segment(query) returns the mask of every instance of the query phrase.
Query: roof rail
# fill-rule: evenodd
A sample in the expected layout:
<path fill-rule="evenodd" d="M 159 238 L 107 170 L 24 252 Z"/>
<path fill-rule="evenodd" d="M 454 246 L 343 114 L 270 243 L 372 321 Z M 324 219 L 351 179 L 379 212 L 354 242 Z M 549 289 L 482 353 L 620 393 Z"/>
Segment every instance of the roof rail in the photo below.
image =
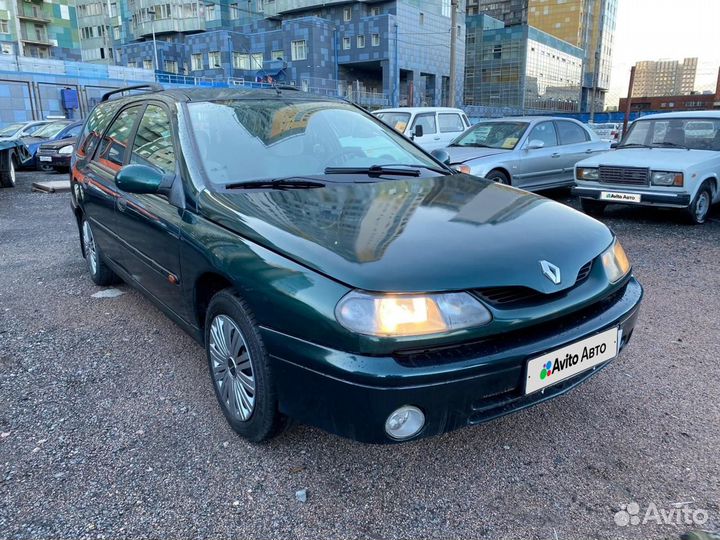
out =
<path fill-rule="evenodd" d="M 138 85 L 124 87 L 107 92 L 103 94 L 101 98 L 101 102 L 106 102 L 113 94 L 123 93 L 127 91 L 136 90 L 146 90 L 152 92 L 163 91 L 164 89 L 162 86 L 156 83 L 147 83 Z"/>

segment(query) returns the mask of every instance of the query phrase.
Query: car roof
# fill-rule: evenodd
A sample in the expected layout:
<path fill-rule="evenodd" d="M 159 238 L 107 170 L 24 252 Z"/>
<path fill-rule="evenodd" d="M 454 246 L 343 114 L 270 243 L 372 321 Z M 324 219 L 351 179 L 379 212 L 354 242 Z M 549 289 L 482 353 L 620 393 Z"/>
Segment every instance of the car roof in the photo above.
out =
<path fill-rule="evenodd" d="M 662 113 L 643 115 L 635 120 L 656 119 L 688 118 L 707 119 L 709 118 L 714 119 L 720 119 L 720 111 L 705 110 L 707 111 L 679 111 L 667 113 Z"/>
<path fill-rule="evenodd" d="M 196 88 L 168 89 L 159 91 L 141 92 L 127 96 L 119 97 L 108 100 L 113 102 L 122 100 L 127 102 L 140 101 L 157 98 L 175 102 L 193 102 L 216 101 L 251 99 L 275 99 L 305 101 L 324 101 L 347 102 L 340 98 L 320 96 L 289 87 L 265 88 L 258 89 L 252 88 Z"/>
<path fill-rule="evenodd" d="M 381 109 L 374 111 L 374 113 L 387 112 L 404 112 L 411 113 L 438 112 L 459 112 L 464 113 L 461 109 L 448 107 L 399 107 L 397 108 L 391 108 Z"/>
<path fill-rule="evenodd" d="M 544 116 L 537 115 L 535 116 L 514 116 L 491 118 L 479 118 L 479 122 L 509 121 L 523 121 L 527 122 L 538 121 L 561 120 L 569 120 L 579 122 L 575 119 L 566 117 Z"/>

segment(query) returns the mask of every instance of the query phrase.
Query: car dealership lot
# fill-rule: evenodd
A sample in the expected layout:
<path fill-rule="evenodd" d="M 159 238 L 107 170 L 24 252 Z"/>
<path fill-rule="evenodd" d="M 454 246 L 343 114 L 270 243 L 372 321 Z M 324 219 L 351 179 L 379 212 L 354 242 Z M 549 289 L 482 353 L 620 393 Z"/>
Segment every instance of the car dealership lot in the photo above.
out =
<path fill-rule="evenodd" d="M 614 517 L 620 507 L 636 501 L 643 510 L 651 503 L 666 511 L 681 501 L 710 515 L 703 528 L 720 529 L 720 483 L 719 476 L 720 419 L 720 208 L 704 226 L 687 226 L 673 212 L 615 207 L 603 218 L 619 236 L 647 293 L 631 344 L 617 362 L 566 396 L 487 424 L 400 446 L 367 446 L 302 426 L 265 445 L 252 445 L 235 436 L 220 413 L 207 372 L 204 351 L 142 296 L 123 285 L 119 298 L 98 298 L 81 257 L 68 194 L 31 194 L 31 181 L 65 178 L 57 174 L 19 173 L 17 188 L 0 190 L 0 502 L 0 537 L 168 537 L 507 538 L 672 538 L 692 527 L 656 524 L 617 526 Z M 308 489 L 307 503 L 297 502 L 295 491 Z M 575 205 L 561 193 L 552 195 Z"/>

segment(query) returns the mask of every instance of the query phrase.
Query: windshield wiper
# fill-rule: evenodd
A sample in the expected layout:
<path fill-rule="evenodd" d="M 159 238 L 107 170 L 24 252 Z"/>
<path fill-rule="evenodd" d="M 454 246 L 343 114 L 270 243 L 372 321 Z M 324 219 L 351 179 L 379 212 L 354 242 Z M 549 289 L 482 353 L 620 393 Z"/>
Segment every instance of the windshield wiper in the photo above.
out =
<path fill-rule="evenodd" d="M 674 148 L 680 148 L 689 150 L 689 147 L 686 146 L 681 144 L 668 141 L 663 141 L 665 142 L 659 142 L 655 143 L 654 142 L 652 146 L 657 147 L 662 147 L 664 146 Z"/>
<path fill-rule="evenodd" d="M 242 182 L 233 183 L 225 185 L 225 189 L 308 189 L 325 187 L 325 184 L 321 182 L 294 177 L 288 177 L 286 178 L 281 178 Z"/>
<path fill-rule="evenodd" d="M 620 145 L 616 146 L 616 149 L 629 148 L 652 148 L 654 147 L 646 144 L 638 143 L 627 143 L 629 144 Z"/>
<path fill-rule="evenodd" d="M 386 175 L 407 176 L 416 177 L 420 176 L 420 170 L 413 167 L 423 167 L 438 172 L 446 173 L 446 171 L 441 171 L 437 169 L 420 165 L 394 165 L 390 166 L 382 165 L 374 165 L 369 167 L 327 167 L 324 171 L 326 175 L 341 174 L 361 174 L 373 177 L 378 177 L 382 175 Z"/>

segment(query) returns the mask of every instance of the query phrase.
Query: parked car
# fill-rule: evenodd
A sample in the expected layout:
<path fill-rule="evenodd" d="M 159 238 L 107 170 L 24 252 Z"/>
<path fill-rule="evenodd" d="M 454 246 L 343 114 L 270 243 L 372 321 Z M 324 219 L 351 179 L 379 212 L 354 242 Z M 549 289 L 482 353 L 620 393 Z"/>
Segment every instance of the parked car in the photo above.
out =
<path fill-rule="evenodd" d="M 45 143 L 41 143 L 36 152 L 36 159 L 38 168 L 45 171 L 52 170 L 59 172 L 68 172 L 70 167 L 71 157 L 77 140 L 75 136 Z M 79 124 L 78 132 L 83 125 Z"/>
<path fill-rule="evenodd" d="M 32 158 L 25 162 L 21 165 L 26 168 L 35 168 L 39 170 L 48 171 L 54 170 L 50 159 L 41 160 L 36 156 L 41 144 L 45 144 L 52 141 L 60 141 L 66 139 L 71 139 L 75 137 L 79 134 L 82 127 L 82 121 L 59 120 L 46 125 L 34 133 L 32 137 L 22 138 Z"/>
<path fill-rule="evenodd" d="M 581 198 L 582 207 L 587 213 L 600 214 L 610 203 L 667 207 L 683 209 L 690 221 L 699 224 L 706 221 L 711 205 L 720 201 L 720 111 L 695 111 L 647 115 L 633 122 L 626 135 L 614 151 L 592 157 L 577 164 L 575 173 L 577 185 L 573 192 Z"/>
<path fill-rule="evenodd" d="M 13 123 L 1 129 L 0 130 L 0 141 L 7 140 L 15 140 L 31 136 L 38 130 L 53 121 L 47 120 L 43 120 L 41 121 L 34 121 Z"/>
<path fill-rule="evenodd" d="M 601 140 L 584 125 L 574 119 L 546 117 L 509 117 L 483 121 L 471 127 L 449 145 L 450 163 L 461 171 L 527 190 L 537 190 L 574 185 L 574 164 L 592 154 L 607 151 L 611 143 Z"/>
<path fill-rule="evenodd" d="M 120 278 L 138 289 L 205 347 L 212 384 L 222 410 L 232 428 L 252 442 L 267 439 L 284 426 L 288 417 L 361 441 L 390 443 L 434 435 L 501 416 L 563 394 L 608 364 L 627 344 L 632 335 L 642 292 L 620 243 L 605 225 L 553 200 L 453 171 L 354 104 L 292 90 L 175 89 L 111 99 L 114 90 L 93 110 L 82 132 L 72 160 L 71 201 L 90 275 L 97 285 L 108 285 Z M 384 140 L 386 158 L 366 155 L 364 138 L 376 153 L 379 138 Z M 156 377 L 157 366 L 149 361 L 147 377 Z"/>
<path fill-rule="evenodd" d="M 470 125 L 468 118 L 462 110 L 453 108 L 441 107 L 402 107 L 395 109 L 386 109 L 378 110 L 373 113 L 391 127 L 403 134 L 427 151 L 444 148 Z"/>
<path fill-rule="evenodd" d="M 617 142 L 621 139 L 622 131 L 622 124 L 618 123 L 587 123 L 588 127 L 601 139 L 613 142 Z"/>

